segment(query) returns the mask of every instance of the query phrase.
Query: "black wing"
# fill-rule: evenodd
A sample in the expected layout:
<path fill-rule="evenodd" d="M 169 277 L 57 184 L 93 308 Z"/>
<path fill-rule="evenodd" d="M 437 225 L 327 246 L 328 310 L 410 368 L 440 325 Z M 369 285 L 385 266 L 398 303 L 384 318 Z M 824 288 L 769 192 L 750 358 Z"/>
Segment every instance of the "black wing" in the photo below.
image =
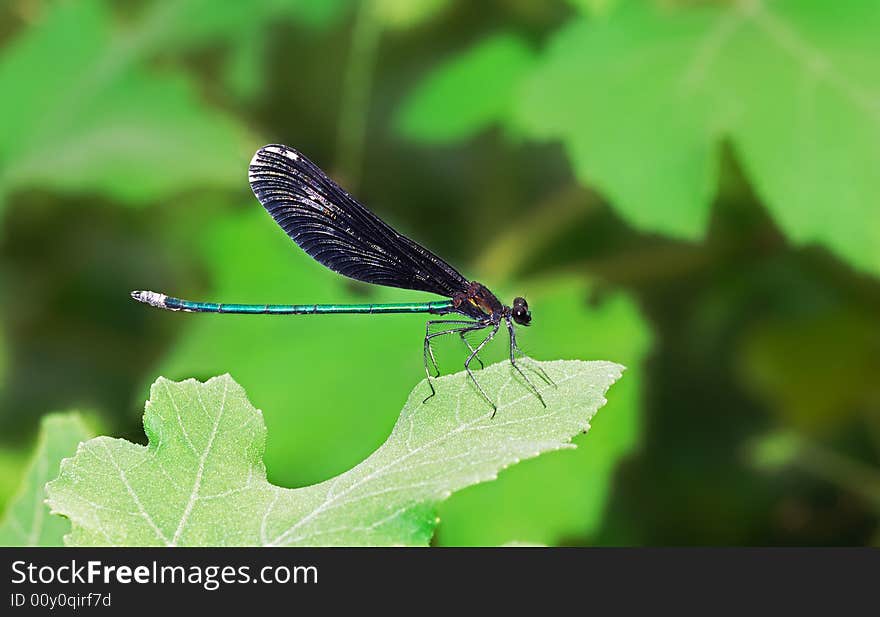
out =
<path fill-rule="evenodd" d="M 267 145 L 256 152 L 249 166 L 249 182 L 256 197 L 287 234 L 314 259 L 334 271 L 354 279 L 380 285 L 426 291 L 448 297 L 467 290 L 468 281 L 455 269 L 428 250 L 396 231 L 363 206 L 332 180 L 317 166 L 297 151 L 284 145 Z"/>

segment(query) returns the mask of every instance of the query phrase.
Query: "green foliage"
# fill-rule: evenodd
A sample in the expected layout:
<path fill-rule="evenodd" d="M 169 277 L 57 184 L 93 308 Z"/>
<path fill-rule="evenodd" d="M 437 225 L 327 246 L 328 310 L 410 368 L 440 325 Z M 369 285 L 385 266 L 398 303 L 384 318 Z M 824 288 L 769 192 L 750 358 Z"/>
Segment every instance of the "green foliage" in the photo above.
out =
<path fill-rule="evenodd" d="M 485 114 L 463 131 L 455 114 L 437 114 L 438 104 L 418 104 L 492 78 L 493 66 L 482 66 L 469 51 L 431 74 L 404 107 L 402 126 L 410 137 L 432 141 L 453 140 L 468 136 L 491 122 L 500 122 L 536 139 L 562 141 L 578 179 L 601 190 L 634 227 L 695 240 L 703 235 L 718 182 L 718 149 L 721 139 L 730 140 L 756 189 L 783 230 L 798 244 L 821 243 L 859 268 L 880 274 L 880 216 L 875 205 L 880 198 L 880 151 L 876 146 L 880 130 L 875 101 L 879 84 L 880 12 L 872 3 L 850 0 L 838 3 L 832 12 L 822 0 L 782 0 L 772 3 L 743 1 L 676 9 L 649 2 L 624 1 L 604 19 L 577 18 L 556 32 L 529 74 L 517 74 L 519 98 L 508 113 Z"/>
<path fill-rule="evenodd" d="M 779 430 L 759 437 L 750 443 L 747 452 L 752 464 L 757 468 L 767 472 L 776 472 L 793 468 L 811 475 L 838 486 L 859 497 L 878 514 L 880 514 L 880 467 L 868 465 L 811 441 L 793 431 L 787 430 Z"/>
<path fill-rule="evenodd" d="M 39 24 L 22 32 L 3 51 L 0 61 L 0 91 L 16 95 L 0 97 L 0 198 L 17 189 L 36 186 L 73 192 L 97 192 L 127 202 L 142 203 L 162 198 L 184 188 L 196 186 L 240 187 L 250 152 L 255 144 L 234 119 L 201 103 L 189 79 L 177 71 L 148 68 L 147 59 L 162 20 L 147 21 L 131 31 L 116 29 L 105 4 L 96 0 L 53 4 Z"/>
<path fill-rule="evenodd" d="M 373 3 L 375 15 L 382 25 L 389 29 L 399 30 L 415 27 L 426 22 L 442 13 L 450 4 L 450 0 L 422 0 L 415 2 L 408 0 L 364 0 Z"/>
<path fill-rule="evenodd" d="M 18 490 L 22 476 L 27 465 L 28 453 L 18 449 L 8 448 L 0 448 L 0 512 L 5 512 L 8 504 L 15 495 Z"/>
<path fill-rule="evenodd" d="M 326 28 L 341 16 L 346 8 L 353 3 L 349 0 L 257 0 L 250 2 L 232 2 L 219 5 L 212 0 L 158 0 L 156 4 L 160 9 L 156 12 L 164 16 L 165 23 L 169 25 L 161 35 L 165 44 L 177 47 L 190 47 L 216 40 L 234 41 L 239 33 L 253 25 L 261 29 L 270 24 L 288 20 L 310 28 Z"/>
<path fill-rule="evenodd" d="M 5 338 L 5 333 L 0 329 L 0 384 L 4 380 L 6 375 L 8 366 L 7 365 L 7 347 Z"/>
<path fill-rule="evenodd" d="M 802 449 L 801 439 L 794 433 L 787 431 L 780 431 L 765 435 L 750 444 L 748 453 L 752 464 L 761 469 L 769 471 L 776 471 L 793 463 Z"/>
<path fill-rule="evenodd" d="M 569 3 L 589 15 L 598 16 L 603 16 L 608 14 L 621 0 L 568 0 Z"/>
<path fill-rule="evenodd" d="M 439 71 L 432 74 L 412 93 L 399 113 L 397 122 L 400 132 L 413 139 L 433 143 L 447 143 L 470 137 L 490 124 L 502 121 L 509 117 L 516 102 L 514 92 L 521 80 L 534 66 L 534 55 L 527 45 L 514 35 L 504 34 L 486 39 L 452 60 Z"/>
<path fill-rule="evenodd" d="M 626 10 L 619 10 L 611 19 L 574 21 L 555 34 L 534 73 L 526 80 L 514 118 L 528 134 L 540 139 L 561 139 L 577 175 L 583 182 L 600 188 L 629 220 L 638 227 L 688 237 L 697 237 L 705 227 L 709 204 L 717 183 L 716 159 L 713 151 L 714 127 L 707 115 L 709 108 L 700 95 L 701 80 L 688 87 L 687 61 L 693 56 L 694 46 L 711 23 L 707 13 L 688 13 L 662 19 L 644 3 L 633 4 Z M 632 150 L 637 148 L 643 163 L 632 164 Z M 634 31 L 640 32 L 639 38 L 629 35 Z"/>
<path fill-rule="evenodd" d="M 740 359 L 740 371 L 746 385 L 769 404 L 774 413 L 789 426 L 809 434 L 816 434 L 841 425 L 857 416 L 860 410 L 873 408 L 880 399 L 880 382 L 875 378 L 880 372 L 880 333 L 874 316 L 852 311 L 827 310 L 808 316 L 772 320 L 752 328 L 745 334 Z M 804 387 L 805 379 L 812 387 Z M 853 383 L 862 384 L 854 389 Z"/>
<path fill-rule="evenodd" d="M 146 447 L 101 436 L 82 445 L 74 458 L 63 461 L 60 477 L 47 485 L 50 506 L 71 519 L 74 528 L 66 543 L 76 545 L 272 545 L 427 545 L 435 527 L 434 505 L 462 487 L 495 478 L 499 470 L 540 453 L 567 447 L 572 436 L 587 429 L 609 386 L 620 377 L 622 366 L 606 362 L 557 361 L 540 364 L 558 386 L 543 389 L 547 408 L 517 379 L 510 365 L 502 362 L 480 372 L 481 382 L 499 405 L 494 419 L 464 372 L 436 380 L 437 396 L 427 404 L 421 401 L 429 391 L 424 381 L 413 390 L 387 442 L 356 468 L 318 485 L 297 489 L 284 489 L 267 483 L 262 457 L 267 433 L 260 412 L 249 403 L 243 389 L 227 375 L 202 384 L 194 380 L 177 383 L 160 378 L 153 386 L 143 421 L 150 444 Z"/>
<path fill-rule="evenodd" d="M 198 49 L 224 42 L 229 47 L 224 70 L 224 84 L 238 97 L 248 99 L 259 95 L 270 82 L 265 70 L 267 35 L 272 25 L 290 22 L 307 29 L 318 30 L 327 28 L 341 17 L 353 2 L 349 0 L 254 0 L 247 2 L 230 2 L 218 3 L 213 0 L 157 0 L 155 12 L 168 27 L 161 32 L 159 42 L 165 49 L 179 50 Z"/>
<path fill-rule="evenodd" d="M 421 338 L 424 334 L 424 316 L 355 316 L 239 318 L 226 316 L 161 313 L 156 319 L 188 321 L 184 335 L 157 371 L 176 379 L 188 375 L 208 376 L 227 369 L 248 386 L 251 398 L 264 409 L 269 432 L 266 461 L 270 477 L 277 483 L 292 487 L 318 482 L 353 466 L 381 444 L 395 418 L 394 409 L 407 396 L 406 384 L 423 375 Z M 494 483 L 454 496 L 442 509 L 441 543 L 501 543 L 508 540 L 546 541 L 564 535 L 583 535 L 596 529 L 607 495 L 611 474 L 618 460 L 633 448 L 640 432 L 641 364 L 650 342 L 650 333 L 633 302 L 623 294 L 613 294 L 595 307 L 587 306 L 588 285 L 576 277 L 557 277 L 542 281 L 525 281 L 496 290 L 504 299 L 526 292 L 537 325 L 531 329 L 519 329 L 520 344 L 535 358 L 570 357 L 609 357 L 632 368 L 617 389 L 609 411 L 598 424 L 599 441 L 593 447 L 524 466 Z M 389 302 L 425 298 L 425 294 L 394 289 L 356 287 L 318 265 L 293 244 L 256 205 L 244 214 L 214 223 L 203 230 L 204 258 L 215 277 L 210 298 L 263 302 Z M 440 366 L 448 373 L 462 366 L 464 348 L 457 340 L 438 344 Z M 481 354 L 488 359 L 506 357 L 506 344 L 497 340 Z M 491 496 L 499 491 L 510 501 L 532 500 L 528 507 L 508 508 Z M 466 505 L 477 501 L 487 516 L 474 517 Z M 296 404 L 297 414 L 287 411 Z"/>
<path fill-rule="evenodd" d="M 78 413 L 49 414 L 42 419 L 38 441 L 27 471 L 18 492 L 0 520 L 0 546 L 61 546 L 64 535 L 70 531 L 70 524 L 66 519 L 50 513 L 45 503 L 44 487 L 47 481 L 57 476 L 62 458 L 73 455 L 79 443 L 92 437 L 93 433 L 84 423 Z"/>
<path fill-rule="evenodd" d="M 452 3 L 447 0 L 255 0 L 241 3 L 204 0 L 27 0 L 0 9 L 0 201 L 5 203 L 0 259 L 3 289 L 0 378 L 0 512 L 12 500 L 30 457 L 27 441 L 45 410 L 85 405 L 98 410 L 116 436 L 139 433 L 143 395 L 158 366 L 170 378 L 234 374 L 267 414 L 266 472 L 273 485 L 306 487 L 346 472 L 382 445 L 422 368 L 423 316 L 258 317 L 170 314 L 137 305 L 126 296 L 129 286 L 224 302 L 387 302 L 429 299 L 423 294 L 359 285 L 328 272 L 291 244 L 248 193 L 245 165 L 256 147 L 273 140 L 302 148 L 403 231 L 421 240 L 505 300 L 525 294 L 534 310 L 534 327 L 518 329 L 520 344 L 535 358 L 607 358 L 630 367 L 581 448 L 521 462 L 492 481 L 465 488 L 438 505 L 435 544 L 833 544 L 878 541 L 880 430 L 877 384 L 880 280 L 849 266 L 877 274 L 878 14 L 876 3 L 853 0 L 565 0 L 561 2 Z M 443 373 L 460 371 L 465 346 L 450 336 L 437 349 Z M 507 356 L 504 331 L 485 351 L 487 363 Z M 388 139 L 389 126 L 418 143 L 407 145 Z"/>

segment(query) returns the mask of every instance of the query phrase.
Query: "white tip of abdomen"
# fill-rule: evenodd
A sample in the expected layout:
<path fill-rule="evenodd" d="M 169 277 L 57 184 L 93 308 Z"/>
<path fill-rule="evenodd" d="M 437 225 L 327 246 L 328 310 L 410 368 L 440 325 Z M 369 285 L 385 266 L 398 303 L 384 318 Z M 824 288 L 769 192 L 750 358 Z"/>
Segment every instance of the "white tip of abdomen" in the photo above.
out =
<path fill-rule="evenodd" d="M 167 298 L 167 295 L 151 291 L 131 291 L 131 297 L 140 302 L 159 308 L 165 308 L 166 306 L 165 302 Z"/>

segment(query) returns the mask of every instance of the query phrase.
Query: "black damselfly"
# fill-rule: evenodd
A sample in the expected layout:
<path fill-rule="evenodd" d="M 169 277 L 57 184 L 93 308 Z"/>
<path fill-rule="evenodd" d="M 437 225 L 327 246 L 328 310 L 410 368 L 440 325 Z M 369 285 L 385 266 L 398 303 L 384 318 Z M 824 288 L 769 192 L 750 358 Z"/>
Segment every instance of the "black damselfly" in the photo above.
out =
<path fill-rule="evenodd" d="M 424 291 L 444 296 L 448 300 L 417 303 L 380 304 L 315 304 L 299 305 L 210 303 L 189 301 L 150 291 L 131 292 L 134 299 L 158 308 L 174 311 L 250 314 L 376 314 L 400 313 L 458 314 L 468 318 L 459 320 L 431 320 L 427 321 L 423 349 L 424 366 L 431 392 L 426 401 L 436 394 L 429 369 L 429 360 L 439 378 L 440 372 L 430 342 L 438 336 L 458 334 L 470 352 L 463 366 L 484 399 L 497 411 L 496 406 L 475 378 L 470 365 L 482 349 L 494 338 L 503 322 L 509 332 L 509 357 L 512 365 L 545 406 L 541 393 L 516 363 L 516 354 L 526 355 L 517 347 L 514 324 L 530 326 L 531 313 L 524 297 L 516 297 L 511 306 L 504 306 L 492 292 L 480 283 L 468 280 L 438 256 L 393 229 L 362 205 L 326 175 L 320 168 L 294 149 L 281 145 L 267 145 L 256 152 L 249 166 L 249 182 L 256 197 L 285 232 L 315 260 L 334 271 L 350 278 L 378 285 Z M 492 329 L 475 348 L 466 338 L 467 333 Z M 452 327 L 431 333 L 431 327 L 440 323 Z M 534 368 L 545 381 L 553 383 L 537 364 Z"/>

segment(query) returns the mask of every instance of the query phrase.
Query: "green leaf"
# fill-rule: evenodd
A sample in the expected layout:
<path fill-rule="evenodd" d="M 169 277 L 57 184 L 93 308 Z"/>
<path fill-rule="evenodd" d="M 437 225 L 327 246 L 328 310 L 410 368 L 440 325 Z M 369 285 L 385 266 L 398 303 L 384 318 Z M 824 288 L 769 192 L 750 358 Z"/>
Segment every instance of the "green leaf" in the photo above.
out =
<path fill-rule="evenodd" d="M 22 484 L 0 522 L 0 546 L 61 546 L 64 535 L 70 531 L 70 524 L 65 518 L 51 514 L 45 503 L 44 487 L 47 481 L 57 476 L 61 459 L 73 455 L 79 443 L 94 436 L 77 413 L 48 414 L 42 419 L 40 432 L 35 450 Z"/>
<path fill-rule="evenodd" d="M 500 34 L 485 40 L 451 60 L 430 74 L 405 101 L 396 119 L 398 131 L 409 138 L 430 143 L 446 143 L 470 137 L 492 124 L 507 119 L 515 102 L 514 92 L 524 76 L 528 74 L 534 63 L 534 54 L 521 39 L 511 34 Z"/>
<path fill-rule="evenodd" d="M 527 81 L 515 118 L 526 133 L 541 139 L 562 139 L 579 179 L 602 190 L 637 227 L 688 237 L 697 237 L 706 226 L 709 202 L 718 183 L 711 122 L 700 90 L 695 85 L 689 89 L 680 86 L 686 65 L 702 32 L 712 21 L 706 11 L 688 12 L 660 18 L 648 7 L 618 11 L 610 20 L 577 19 L 554 36 L 536 71 Z"/>
<path fill-rule="evenodd" d="M 718 147 L 721 139 L 730 139 L 751 180 L 782 229 L 798 244 L 821 243 L 858 267 L 880 273 L 880 176 L 873 171 L 880 166 L 878 95 L 880 91 L 880 12 L 876 4 L 850 0 L 831 5 L 820 0 L 781 0 L 777 2 L 737 2 L 676 10 L 646 2 L 626 2 L 606 20 L 577 20 L 556 34 L 524 89 L 516 125 L 536 138 L 562 140 L 579 178 L 605 192 L 630 222 L 640 228 L 693 239 L 703 234 L 718 181 Z"/>
<path fill-rule="evenodd" d="M 146 66 L 151 45 L 164 24 L 160 19 L 144 20 L 131 30 L 116 29 L 103 3 L 94 0 L 68 3 L 53 3 L 44 19 L 23 32 L 4 49 L 0 62 L 0 91 L 16 94 L 0 98 L 0 197 L 18 188 L 37 186 L 57 190 L 101 193 L 124 201 L 139 203 L 155 200 L 189 187 L 210 186 L 238 188 L 252 147 L 243 128 L 229 117 L 203 104 L 186 78 L 172 71 L 159 72 Z"/>
<path fill-rule="evenodd" d="M 406 102 L 397 124 L 403 135 L 422 142 L 443 143 L 467 138 L 498 121 L 514 134 L 562 142 L 579 180 L 602 191 L 631 224 L 640 229 L 692 240 L 703 237 L 718 184 L 720 143 L 730 140 L 754 187 L 782 229 L 796 244 L 822 244 L 860 269 L 880 274 L 880 177 L 875 171 L 880 165 L 880 36 L 880 9 L 875 3 L 847 0 L 832 5 L 822 0 L 737 1 L 673 7 L 666 3 L 629 0 L 609 3 L 580 0 L 577 4 L 611 10 L 600 19 L 590 16 L 575 18 L 556 33 L 536 60 L 511 36 L 501 36 L 464 53 L 429 74 Z"/>
<path fill-rule="evenodd" d="M 643 371 L 642 363 L 651 343 L 650 330 L 632 299 L 621 293 L 611 294 L 597 306 L 587 311 L 584 300 L 587 294 L 583 281 L 570 277 L 524 284 L 536 318 L 524 345 L 529 354 L 538 357 L 611 357 L 629 367 L 626 378 L 617 384 L 606 408 L 593 424 L 589 437 L 589 446 L 525 462 L 501 476 L 498 481 L 468 488 L 441 505 L 439 511 L 438 543 L 446 545 L 493 545 L 515 540 L 551 545 L 578 538 L 582 541 L 599 528 L 612 485 L 615 470 L 619 462 L 637 447 L 641 433 Z"/>
<path fill-rule="evenodd" d="M 47 485 L 50 506 L 73 522 L 69 545 L 427 545 L 435 525 L 432 506 L 464 486 L 492 479 L 505 467 L 543 452 L 568 447 L 571 436 L 587 429 L 596 410 L 605 403 L 605 393 L 624 367 L 608 362 L 555 361 L 540 364 L 558 386 L 543 388 L 547 409 L 518 379 L 508 363 L 495 364 L 479 372 L 482 385 L 499 403 L 495 419 L 463 372 L 436 380 L 437 396 L 423 404 L 428 388 L 424 381 L 413 390 L 389 438 L 374 454 L 353 469 L 318 485 L 297 489 L 282 489 L 267 482 L 262 458 L 267 434 L 261 413 L 250 404 L 242 388 L 226 374 L 202 384 L 194 380 L 177 383 L 160 378 L 153 386 L 143 422 L 150 443 L 146 447 L 103 436 L 82 444 L 74 458 L 63 461 L 60 477 Z"/>

